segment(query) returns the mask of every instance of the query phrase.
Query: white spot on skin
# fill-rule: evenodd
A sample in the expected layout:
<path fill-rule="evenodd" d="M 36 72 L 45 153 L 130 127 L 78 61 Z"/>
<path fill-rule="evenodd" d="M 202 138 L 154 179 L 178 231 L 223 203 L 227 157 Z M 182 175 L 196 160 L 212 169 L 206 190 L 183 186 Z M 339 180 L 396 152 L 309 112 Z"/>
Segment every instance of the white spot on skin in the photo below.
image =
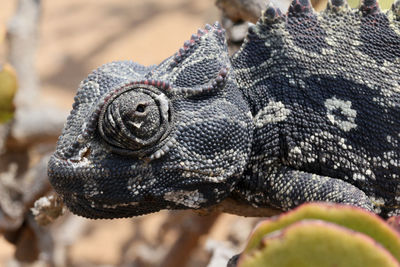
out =
<path fill-rule="evenodd" d="M 400 160 L 398 159 L 398 155 L 397 151 L 391 150 L 393 151 L 388 151 L 384 152 L 383 157 L 387 163 L 388 162 L 391 165 L 396 167 L 400 167 Z"/>
<path fill-rule="evenodd" d="M 291 152 L 297 154 L 301 154 L 301 149 L 300 148 L 296 146 L 296 148 L 295 146 Z"/>
<path fill-rule="evenodd" d="M 164 199 L 168 201 L 174 202 L 174 203 L 183 205 L 190 208 L 200 208 L 200 204 L 205 202 L 208 200 L 204 199 L 204 198 L 202 194 L 198 192 L 198 190 L 191 191 L 179 190 L 180 191 L 172 192 L 168 192 L 164 195 Z"/>
<path fill-rule="evenodd" d="M 280 122 L 280 121 L 284 121 L 290 113 L 289 109 L 285 108 L 284 104 L 280 101 L 276 102 L 273 100 L 271 100 L 266 107 L 265 107 L 258 112 L 254 118 L 254 122 L 256 127 L 259 128 L 264 127 L 266 124 Z"/>
<path fill-rule="evenodd" d="M 366 178 L 363 174 L 359 173 L 354 173 L 353 176 L 353 180 L 357 181 L 357 180 L 361 181 L 365 181 L 366 179 Z"/>
<path fill-rule="evenodd" d="M 356 128 L 355 119 L 357 114 L 356 110 L 352 109 L 351 106 L 351 102 L 338 99 L 335 96 L 325 101 L 325 106 L 327 109 L 327 116 L 331 123 L 337 126 L 342 130 L 347 132 L 351 130 L 352 129 Z M 340 113 L 342 116 L 346 117 L 347 120 L 343 120 L 337 116 L 335 116 L 334 112 Z"/>
<path fill-rule="evenodd" d="M 381 211 L 381 207 L 384 207 L 385 205 L 385 200 L 383 198 L 379 197 L 370 196 L 371 201 L 374 205 L 374 212 L 376 213 L 380 213 Z"/>
<path fill-rule="evenodd" d="M 149 157 L 150 160 L 157 159 L 163 156 L 164 155 L 169 152 L 171 146 L 172 148 L 173 144 L 174 140 L 175 141 L 172 137 L 172 140 L 168 141 L 163 147 L 155 152 L 151 155 Z"/>
<path fill-rule="evenodd" d="M 87 147 L 82 148 L 79 152 L 78 151 L 79 157 L 80 159 L 84 158 L 84 155 L 88 152 L 89 148 Z"/>
<path fill-rule="evenodd" d="M 168 120 L 168 116 L 169 104 L 168 98 L 163 94 L 159 94 L 161 95 L 156 95 L 156 100 L 158 100 L 160 104 L 161 116 L 162 116 L 164 120 Z"/>
<path fill-rule="evenodd" d="M 130 202 L 128 203 L 123 203 L 111 205 L 107 205 L 107 204 L 102 205 L 103 208 L 112 209 L 116 209 L 120 207 L 124 207 L 133 206 L 139 205 L 139 203 L 137 202 Z"/>
<path fill-rule="evenodd" d="M 89 147 L 85 147 L 80 150 L 79 149 L 78 155 L 72 158 L 68 159 L 67 160 L 68 163 L 72 165 L 76 168 L 85 167 L 92 167 L 92 165 L 91 160 L 90 162 L 86 156 L 85 158 L 85 156 L 89 150 Z"/>

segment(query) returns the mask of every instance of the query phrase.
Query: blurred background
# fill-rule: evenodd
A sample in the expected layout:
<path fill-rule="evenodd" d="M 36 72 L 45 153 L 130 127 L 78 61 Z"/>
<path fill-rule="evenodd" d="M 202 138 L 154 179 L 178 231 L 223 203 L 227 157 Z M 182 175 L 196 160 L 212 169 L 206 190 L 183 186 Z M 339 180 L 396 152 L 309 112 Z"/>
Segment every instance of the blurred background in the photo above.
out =
<path fill-rule="evenodd" d="M 232 51 L 240 45 L 247 28 L 246 20 L 255 21 L 260 8 L 265 7 L 265 1 L 251 1 L 257 8 L 244 15 L 230 12 L 228 8 L 247 1 L 217 1 L 219 6 L 225 10 L 224 16 L 215 4 L 215 0 L 144 0 L 140 1 L 124 0 L 62 0 L 56 1 L 24 0 L 2 0 L 0 13 L 0 266 L 225 266 L 223 261 L 240 252 L 252 228 L 260 219 L 216 213 L 200 216 L 190 211 L 165 211 L 136 218 L 112 220 L 87 220 L 68 213 L 48 226 L 41 227 L 36 224 L 29 210 L 38 197 L 51 193 L 46 176 L 46 165 L 49 154 L 53 151 L 58 136 L 71 107 L 76 90 L 80 82 L 95 68 L 110 61 L 131 59 L 144 65 L 156 64 L 175 53 L 190 36 L 206 24 L 219 20 L 227 29 Z M 312 2 L 317 10 L 322 9 L 327 1 L 317 1 Z M 290 1 L 277 1 L 273 2 L 284 9 Z M 381 6 L 388 7 L 392 1 L 382 1 Z M 354 7 L 357 1 L 351 1 Z"/>

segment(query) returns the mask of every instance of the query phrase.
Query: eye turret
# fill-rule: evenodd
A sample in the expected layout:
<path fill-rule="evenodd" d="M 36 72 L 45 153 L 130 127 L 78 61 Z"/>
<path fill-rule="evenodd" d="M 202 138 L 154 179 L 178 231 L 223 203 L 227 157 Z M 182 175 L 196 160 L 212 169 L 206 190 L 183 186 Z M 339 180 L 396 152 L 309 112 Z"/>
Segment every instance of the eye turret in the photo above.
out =
<path fill-rule="evenodd" d="M 155 87 L 144 85 L 137 86 L 133 85 L 111 96 L 106 102 L 101 112 L 99 120 L 99 132 L 106 142 L 117 152 L 124 154 L 136 154 L 142 156 L 157 148 L 159 143 L 168 135 L 168 131 L 170 127 L 171 113 L 168 98 Z"/>

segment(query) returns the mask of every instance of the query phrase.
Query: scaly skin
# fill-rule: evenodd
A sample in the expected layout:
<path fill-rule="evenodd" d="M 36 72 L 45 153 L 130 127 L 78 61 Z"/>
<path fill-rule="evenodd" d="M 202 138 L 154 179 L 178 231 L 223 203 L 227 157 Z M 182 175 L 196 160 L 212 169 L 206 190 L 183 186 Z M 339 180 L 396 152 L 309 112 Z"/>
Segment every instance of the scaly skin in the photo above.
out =
<path fill-rule="evenodd" d="M 90 218 L 111 218 L 135 216 L 165 209 L 196 209 L 214 205 L 229 196 L 257 207 L 270 207 L 286 210 L 308 201 L 326 201 L 350 204 L 374 211 L 384 217 L 400 213 L 400 7 L 398 0 L 387 13 L 382 13 L 375 1 L 365 1 L 359 10 L 350 10 L 342 0 L 332 0 L 325 11 L 319 14 L 314 13 L 309 2 L 297 0 L 292 3 L 286 16 L 270 5 L 258 22 L 250 28 L 245 42 L 238 53 L 229 59 L 223 29 L 217 24 L 205 28 L 192 36 L 177 53 L 157 66 L 145 67 L 129 61 L 109 63 L 96 70 L 81 83 L 71 112 L 54 154 L 49 163 L 49 176 L 52 184 L 72 212 Z"/>

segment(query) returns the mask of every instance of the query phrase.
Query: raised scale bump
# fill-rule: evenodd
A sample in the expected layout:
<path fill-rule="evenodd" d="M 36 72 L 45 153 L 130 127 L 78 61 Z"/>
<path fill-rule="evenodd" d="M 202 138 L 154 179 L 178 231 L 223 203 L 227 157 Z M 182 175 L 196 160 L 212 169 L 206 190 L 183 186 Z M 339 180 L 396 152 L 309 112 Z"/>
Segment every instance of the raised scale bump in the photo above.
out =
<path fill-rule="evenodd" d="M 329 0 L 327 5 L 326 10 L 331 10 L 337 12 L 341 12 L 349 9 L 349 6 L 346 0 Z"/>
<path fill-rule="evenodd" d="M 362 0 L 361 2 L 360 11 L 365 15 L 381 13 L 380 12 L 379 4 L 377 0 Z"/>
<path fill-rule="evenodd" d="M 160 89 L 167 91 L 171 89 L 171 87 L 169 83 L 167 82 L 156 80 L 142 80 L 140 81 L 136 81 L 132 83 L 134 84 L 138 84 L 151 85 Z"/>
<path fill-rule="evenodd" d="M 270 3 L 269 4 L 265 11 L 262 12 L 261 18 L 262 22 L 267 23 L 274 23 L 283 20 L 283 18 L 281 10 L 273 5 L 274 4 Z"/>
<path fill-rule="evenodd" d="M 313 14 L 314 12 L 311 2 L 308 0 L 293 0 L 290 5 L 288 11 L 288 16 L 292 15 L 295 16 L 300 15 L 300 16 L 309 14 Z"/>

